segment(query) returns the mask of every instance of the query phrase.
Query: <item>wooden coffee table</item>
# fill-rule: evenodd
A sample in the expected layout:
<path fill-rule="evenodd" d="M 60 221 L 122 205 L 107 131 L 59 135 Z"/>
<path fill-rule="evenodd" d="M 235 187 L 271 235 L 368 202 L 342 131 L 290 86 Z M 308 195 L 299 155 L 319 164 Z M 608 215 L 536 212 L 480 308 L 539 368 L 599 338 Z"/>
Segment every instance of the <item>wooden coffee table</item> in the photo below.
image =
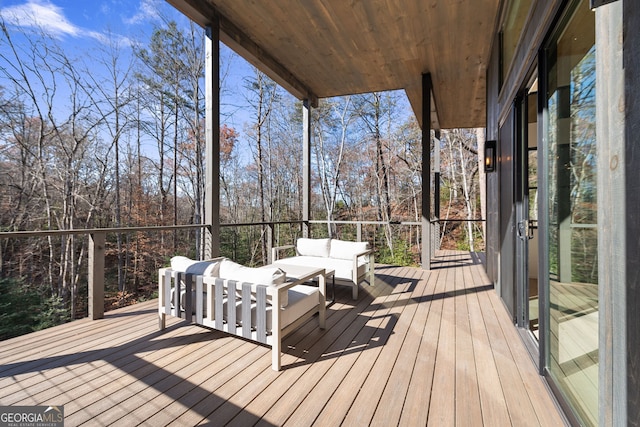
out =
<path fill-rule="evenodd" d="M 286 274 L 288 280 L 298 280 L 304 278 L 308 280 L 312 280 L 317 277 L 320 280 L 324 280 L 326 284 L 326 278 L 331 276 L 332 280 L 332 295 L 331 304 L 335 302 L 335 270 L 327 268 L 323 268 L 324 274 L 317 274 L 318 267 L 303 266 L 292 264 L 288 264 L 285 262 L 275 261 L 271 266 L 277 267 L 283 270 Z M 326 285 L 325 286 L 326 291 Z"/>

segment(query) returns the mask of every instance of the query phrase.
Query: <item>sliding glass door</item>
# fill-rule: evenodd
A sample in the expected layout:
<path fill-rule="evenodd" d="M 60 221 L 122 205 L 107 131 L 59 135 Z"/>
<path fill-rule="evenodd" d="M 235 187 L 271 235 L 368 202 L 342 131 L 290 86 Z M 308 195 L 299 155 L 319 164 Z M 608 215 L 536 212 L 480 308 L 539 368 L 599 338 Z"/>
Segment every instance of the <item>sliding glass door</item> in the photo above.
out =
<path fill-rule="evenodd" d="M 550 376 L 583 424 L 598 425 L 598 293 L 596 168 L 595 41 L 595 18 L 587 0 L 574 3 L 546 51 L 546 154 L 548 208 L 546 213 L 547 237 L 546 255 L 548 260 L 547 295 L 547 363 Z"/>

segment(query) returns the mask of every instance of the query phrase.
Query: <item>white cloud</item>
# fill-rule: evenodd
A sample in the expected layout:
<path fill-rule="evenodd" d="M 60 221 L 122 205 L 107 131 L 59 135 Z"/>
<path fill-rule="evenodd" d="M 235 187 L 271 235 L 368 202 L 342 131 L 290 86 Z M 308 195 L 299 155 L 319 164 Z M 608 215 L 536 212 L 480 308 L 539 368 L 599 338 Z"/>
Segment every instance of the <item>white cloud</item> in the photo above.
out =
<path fill-rule="evenodd" d="M 18 27 L 42 29 L 46 33 L 54 37 L 59 38 L 66 36 L 81 38 L 92 38 L 106 45 L 109 41 L 109 37 L 102 33 L 85 29 L 74 24 L 66 17 L 62 8 L 52 3 L 48 0 L 27 0 L 24 4 L 11 6 L 0 9 L 0 17 L 10 24 Z M 110 36 L 115 38 L 118 43 L 130 44 L 131 42 L 126 38 L 111 34 Z"/>
<path fill-rule="evenodd" d="M 100 7 L 100 12 L 104 15 L 109 15 L 111 12 L 112 14 L 110 5 L 106 3 L 102 3 Z"/>
<path fill-rule="evenodd" d="M 159 19 L 160 17 L 160 11 L 161 3 L 157 0 L 141 0 L 140 5 L 136 13 L 132 16 L 128 18 L 123 19 L 124 23 L 132 25 Z"/>
<path fill-rule="evenodd" d="M 54 36 L 61 37 L 59 36 L 68 35 L 76 37 L 80 35 L 83 31 L 79 28 L 71 23 L 65 16 L 61 8 L 46 0 L 28 0 L 25 4 L 6 7 L 0 10 L 0 16 L 7 22 L 13 25 L 22 27 L 41 28 Z"/>

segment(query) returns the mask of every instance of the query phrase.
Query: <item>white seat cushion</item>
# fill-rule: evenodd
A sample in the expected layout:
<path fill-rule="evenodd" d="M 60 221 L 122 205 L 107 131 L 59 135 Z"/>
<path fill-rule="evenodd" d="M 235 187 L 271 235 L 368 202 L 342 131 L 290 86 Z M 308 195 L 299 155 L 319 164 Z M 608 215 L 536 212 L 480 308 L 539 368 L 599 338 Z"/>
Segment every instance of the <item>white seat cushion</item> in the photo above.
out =
<path fill-rule="evenodd" d="M 309 311 L 318 307 L 320 298 L 319 297 L 319 290 L 317 287 L 305 285 L 296 285 L 288 290 L 288 295 L 289 303 L 285 309 L 281 311 L 281 325 L 283 328 L 289 325 Z M 271 325 L 268 325 L 269 330 Z"/>
<path fill-rule="evenodd" d="M 317 307 L 319 303 L 319 290 L 317 287 L 305 285 L 296 285 L 288 290 L 288 305 L 281 309 L 281 327 L 284 328 L 292 323 L 309 311 Z M 272 306 L 269 304 L 266 309 L 267 313 L 267 329 L 270 333 L 272 329 L 272 318 L 271 314 Z M 242 304 L 237 301 L 236 308 L 236 317 L 240 325 L 242 321 Z M 251 326 L 256 328 L 256 304 L 252 303 Z"/>
<path fill-rule="evenodd" d="M 360 253 L 367 251 L 369 248 L 369 242 L 360 242 L 344 241 L 336 239 L 331 240 L 330 258 L 340 259 L 353 260 L 354 256 Z"/>
<path fill-rule="evenodd" d="M 275 264 L 285 264 L 322 268 L 334 270 L 335 278 L 337 280 L 352 281 L 353 261 L 351 260 L 328 258 L 323 258 L 311 256 L 295 256 L 297 257 L 285 258 L 277 261 Z M 358 277 L 362 276 L 366 271 L 366 261 L 362 259 L 359 259 L 358 266 Z M 282 267 L 286 272 L 286 266 Z"/>

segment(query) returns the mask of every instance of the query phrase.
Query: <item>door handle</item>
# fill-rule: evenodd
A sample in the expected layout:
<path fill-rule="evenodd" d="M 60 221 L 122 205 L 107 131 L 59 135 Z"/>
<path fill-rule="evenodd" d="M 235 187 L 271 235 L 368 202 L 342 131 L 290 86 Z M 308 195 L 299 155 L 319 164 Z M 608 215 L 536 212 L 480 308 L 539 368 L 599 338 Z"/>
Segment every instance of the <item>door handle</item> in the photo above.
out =
<path fill-rule="evenodd" d="M 533 239 L 533 229 L 529 220 L 522 220 L 518 222 L 517 231 L 519 237 L 523 240 L 528 240 Z"/>
<path fill-rule="evenodd" d="M 525 230 L 526 227 L 524 223 L 525 221 L 526 220 L 522 220 L 517 223 L 517 234 L 519 238 L 524 240 Z"/>

